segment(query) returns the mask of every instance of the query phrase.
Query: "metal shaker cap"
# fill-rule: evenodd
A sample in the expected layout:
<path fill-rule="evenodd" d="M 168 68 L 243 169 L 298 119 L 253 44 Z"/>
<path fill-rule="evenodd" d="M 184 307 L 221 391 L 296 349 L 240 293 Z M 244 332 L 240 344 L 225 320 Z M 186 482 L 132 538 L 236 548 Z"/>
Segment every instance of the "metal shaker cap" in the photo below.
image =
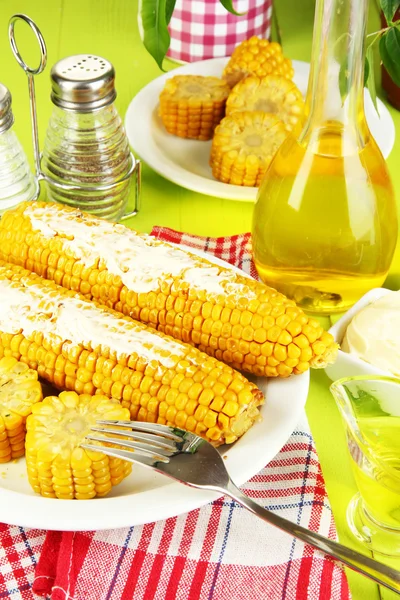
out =
<path fill-rule="evenodd" d="M 13 114 L 11 108 L 11 95 L 8 89 L 4 85 L 0 83 L 0 133 L 2 133 L 9 129 L 13 125 L 14 119 Z"/>
<path fill-rule="evenodd" d="M 52 67 L 50 76 L 52 87 L 51 99 L 55 105 L 61 108 L 77 112 L 89 112 L 106 106 L 112 103 L 116 97 L 116 93 L 114 85 L 115 77 L 115 72 L 111 63 L 101 57 L 89 54 L 80 54 L 61 59 Z"/>

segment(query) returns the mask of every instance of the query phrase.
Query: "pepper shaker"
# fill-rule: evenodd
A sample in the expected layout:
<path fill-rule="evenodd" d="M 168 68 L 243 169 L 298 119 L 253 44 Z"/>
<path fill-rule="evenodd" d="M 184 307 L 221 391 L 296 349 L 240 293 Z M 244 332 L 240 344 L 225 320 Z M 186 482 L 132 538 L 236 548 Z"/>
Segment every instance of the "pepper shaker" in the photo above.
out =
<path fill-rule="evenodd" d="M 38 185 L 30 169 L 27 158 L 15 133 L 12 128 L 14 121 L 11 105 L 12 101 L 10 91 L 2 84 L 0 84 L 0 215 L 6 210 L 15 206 L 22 201 L 35 199 L 38 194 Z"/>

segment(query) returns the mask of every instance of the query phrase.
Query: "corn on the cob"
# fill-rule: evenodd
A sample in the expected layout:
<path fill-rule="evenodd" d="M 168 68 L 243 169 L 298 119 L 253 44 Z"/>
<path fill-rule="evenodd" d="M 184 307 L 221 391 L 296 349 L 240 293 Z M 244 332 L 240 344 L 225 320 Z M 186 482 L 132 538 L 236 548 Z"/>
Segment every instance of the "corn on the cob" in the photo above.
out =
<path fill-rule="evenodd" d="M 15 210 L 6 212 L 0 221 L 0 258 L 20 265 L 102 304 L 150 325 L 175 338 L 195 345 L 200 349 L 238 369 L 265 376 L 288 376 L 292 373 L 302 373 L 310 367 L 321 367 L 334 360 L 336 349 L 332 336 L 324 331 L 317 321 L 307 318 L 294 302 L 263 284 L 239 275 L 235 271 L 218 266 L 176 247 L 148 236 L 57 204 L 35 202 L 20 204 Z"/>
<path fill-rule="evenodd" d="M 228 116 L 237 111 L 258 111 L 275 114 L 284 124 L 288 131 L 296 131 L 299 127 L 304 111 L 304 102 L 301 93 L 293 82 L 286 78 L 278 75 L 271 75 L 261 78 L 254 76 L 249 76 L 239 82 L 234 88 L 228 98 L 226 108 L 226 115 Z"/>
<path fill-rule="evenodd" d="M 72 392 L 63 392 L 58 396 L 50 396 L 32 407 L 32 414 L 27 418 L 26 456 L 28 479 L 34 491 L 45 497 L 67 499 L 89 499 L 98 496 L 105 496 L 113 486 L 118 485 L 131 471 L 131 465 L 126 461 L 82 448 L 86 436 L 98 420 L 129 420 L 129 411 L 121 406 L 118 401 L 101 395 L 94 396 Z"/>
<path fill-rule="evenodd" d="M 163 90 L 160 95 L 160 102 L 159 113 L 166 130 L 170 133 L 181 137 L 202 140 L 207 140 L 211 139 L 215 128 L 224 115 L 226 101 L 230 91 L 229 85 L 224 81 L 215 77 L 208 77 L 189 75 L 180 75 L 168 79 Z"/>
<path fill-rule="evenodd" d="M 241 80 L 248 75 L 255 75 L 262 77 L 272 74 L 281 75 L 290 79 L 294 76 L 294 72 L 291 61 L 283 56 L 280 44 L 266 40 L 253 36 L 236 47 L 232 55 L 223 72 L 223 77 L 232 88 Z"/>
<path fill-rule="evenodd" d="M 100 393 L 118 400 L 129 410 L 132 419 L 174 425 L 201 435 L 216 444 L 232 442 L 245 432 L 259 415 L 257 407 L 263 402 L 263 395 L 257 387 L 231 368 L 204 354 L 192 346 L 177 341 L 153 329 L 85 299 L 81 296 L 14 265 L 0 265 L 0 356 L 13 356 L 37 370 L 40 376 L 57 387 L 85 394 Z"/>
<path fill-rule="evenodd" d="M 10 356 L 0 358 L 0 463 L 4 463 L 24 455 L 25 441 L 25 427 L 26 419 L 31 412 L 34 404 L 42 400 L 42 391 L 36 372 L 23 363 Z"/>
<path fill-rule="evenodd" d="M 217 128 L 213 139 L 210 160 L 213 176 L 224 183 L 246 186 L 259 186 L 270 163 L 276 152 L 287 136 L 287 132 L 283 123 L 274 115 L 257 111 L 252 112 L 235 112 L 223 119 Z"/>

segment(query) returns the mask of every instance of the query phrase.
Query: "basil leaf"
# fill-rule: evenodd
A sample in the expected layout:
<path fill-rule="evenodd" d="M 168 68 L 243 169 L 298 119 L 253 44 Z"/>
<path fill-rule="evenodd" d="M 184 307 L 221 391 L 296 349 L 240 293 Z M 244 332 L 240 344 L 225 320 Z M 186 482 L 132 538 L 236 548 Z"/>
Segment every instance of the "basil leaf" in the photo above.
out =
<path fill-rule="evenodd" d="M 367 50 L 367 56 L 366 61 L 368 65 L 369 71 L 369 76 L 367 80 L 367 87 L 370 93 L 371 98 L 376 111 L 379 114 L 377 99 L 374 66 L 374 57 L 373 46 L 371 45 Z"/>
<path fill-rule="evenodd" d="M 166 21 L 167 25 L 169 24 L 175 7 L 176 1 L 177 0 L 166 0 Z"/>
<path fill-rule="evenodd" d="M 348 94 L 349 78 L 348 63 L 347 59 L 340 65 L 339 76 L 339 88 L 342 102 L 344 102 Z"/>
<path fill-rule="evenodd" d="M 400 86 L 400 31 L 395 28 L 390 28 L 381 38 L 379 44 L 380 55 L 384 66 L 392 79 L 397 86 Z"/>
<path fill-rule="evenodd" d="M 163 61 L 170 45 L 170 37 L 167 25 L 167 9 L 166 4 L 167 0 L 141 0 L 138 13 L 139 25 L 141 25 L 144 46 L 157 63 L 160 69 L 163 69 Z M 168 10 L 172 7 L 169 5 Z"/>
<path fill-rule="evenodd" d="M 238 13 L 234 8 L 232 0 L 219 0 L 223 7 L 229 12 L 234 15 L 239 16 L 246 14 L 245 12 L 243 13 Z"/>
<path fill-rule="evenodd" d="M 396 12 L 400 7 L 400 0 L 380 0 L 382 10 L 383 10 L 387 23 L 389 24 L 391 23 Z"/>

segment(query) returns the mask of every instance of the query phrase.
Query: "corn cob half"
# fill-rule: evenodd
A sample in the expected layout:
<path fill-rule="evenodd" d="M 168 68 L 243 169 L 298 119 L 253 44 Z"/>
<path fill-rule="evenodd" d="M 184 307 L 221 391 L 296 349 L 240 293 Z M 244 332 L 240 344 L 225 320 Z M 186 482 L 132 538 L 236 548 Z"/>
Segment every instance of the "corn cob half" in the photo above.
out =
<path fill-rule="evenodd" d="M 290 79 L 294 76 L 294 72 L 291 61 L 283 56 L 280 44 L 253 36 L 236 47 L 232 55 L 223 72 L 223 77 L 232 88 L 245 77 L 249 75 L 255 75 L 259 77 L 263 77 L 270 74 L 281 75 Z"/>
<path fill-rule="evenodd" d="M 284 123 L 287 131 L 296 131 L 301 124 L 301 120 L 304 113 L 304 102 L 301 93 L 295 84 L 287 78 L 277 75 L 270 75 L 262 78 L 255 76 L 249 76 L 239 82 L 234 88 L 228 98 L 226 109 L 226 115 L 228 116 L 237 111 L 259 111 L 274 114 Z"/>
<path fill-rule="evenodd" d="M 25 427 L 26 419 L 30 414 L 34 404 L 42 400 L 42 390 L 36 372 L 23 363 L 10 356 L 0 358 L 0 463 L 4 463 L 24 455 L 25 441 Z"/>
<path fill-rule="evenodd" d="M 202 140 L 211 139 L 215 128 L 224 115 L 226 101 L 230 91 L 229 85 L 224 81 L 215 77 L 209 77 L 190 75 L 173 76 L 167 80 L 164 88 L 160 95 L 159 113 L 166 130 L 170 133 L 181 137 Z"/>
<path fill-rule="evenodd" d="M 225 269 L 175 246 L 160 241 L 151 236 L 137 233 L 121 225 L 116 225 L 58 204 L 35 202 L 20 204 L 15 210 L 6 212 L 0 221 L 0 259 L 20 265 L 50 280 L 155 328 L 177 339 L 196 345 L 199 349 L 236 368 L 260 375 L 275 377 L 305 372 L 309 367 L 322 367 L 335 359 L 337 348 L 331 335 L 324 331 L 317 321 L 306 317 L 300 308 L 281 294 L 257 281 L 238 275 L 236 271 Z"/>
<path fill-rule="evenodd" d="M 287 136 L 287 132 L 283 123 L 274 115 L 258 111 L 253 112 L 234 112 L 229 116 L 225 117 L 217 128 L 213 139 L 210 160 L 213 176 L 222 182 L 237 185 L 259 187 L 266 171 L 276 152 Z"/>
<path fill-rule="evenodd" d="M 248 429 L 259 416 L 258 406 L 263 402 L 263 395 L 257 387 L 231 368 L 204 354 L 192 346 L 175 340 L 153 329 L 85 299 L 19 267 L 0 265 L 0 356 L 13 356 L 37 370 L 40 376 L 61 389 L 73 390 L 80 394 L 100 393 L 118 400 L 129 410 L 132 419 L 177 426 L 203 436 L 216 444 L 233 442 Z"/>
<path fill-rule="evenodd" d="M 27 420 L 26 455 L 28 479 L 34 491 L 46 497 L 66 499 L 89 499 L 98 496 L 105 496 L 114 486 L 119 484 L 131 471 L 131 464 L 126 461 L 82 448 L 86 436 L 98 420 L 129 420 L 129 411 L 117 401 L 101 395 L 92 396 L 73 392 L 63 392 L 58 396 L 50 396 L 34 406 Z M 98 445 L 103 445 L 99 440 Z"/>

